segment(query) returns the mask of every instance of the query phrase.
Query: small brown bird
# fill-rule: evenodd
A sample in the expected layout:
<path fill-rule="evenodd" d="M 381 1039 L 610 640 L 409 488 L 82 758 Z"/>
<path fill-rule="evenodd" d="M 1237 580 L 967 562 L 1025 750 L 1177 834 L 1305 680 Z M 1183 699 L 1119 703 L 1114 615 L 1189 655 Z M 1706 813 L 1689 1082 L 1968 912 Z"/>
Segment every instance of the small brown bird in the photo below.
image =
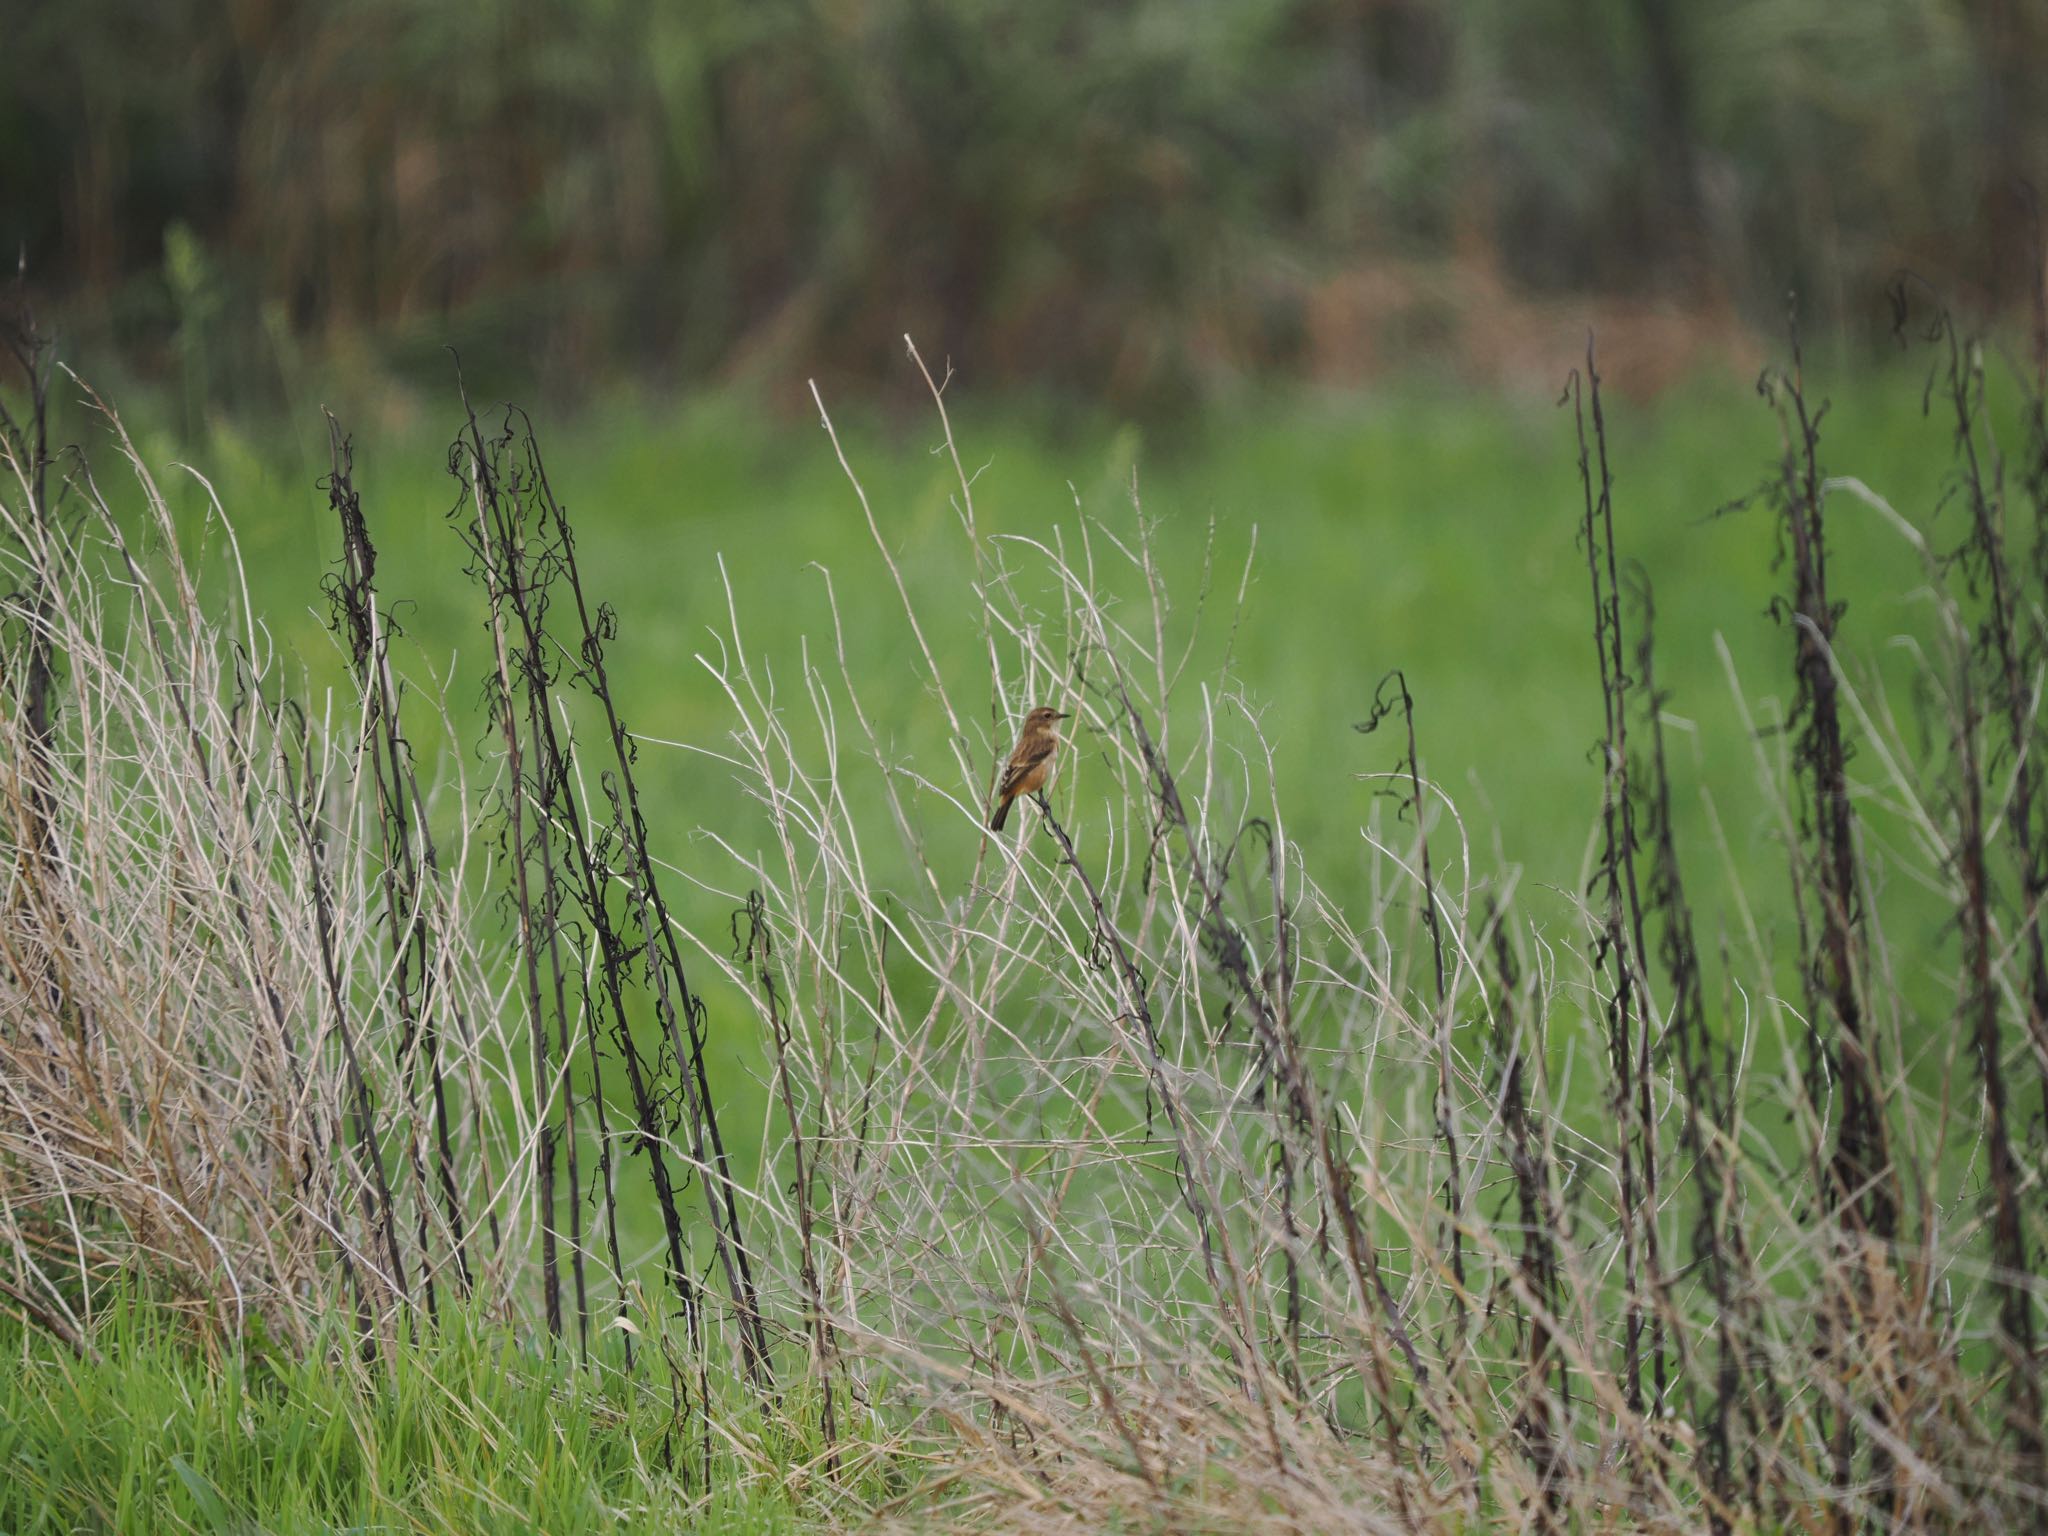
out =
<path fill-rule="evenodd" d="M 1018 797 L 1035 792 L 1045 784 L 1052 770 L 1054 755 L 1060 739 L 1054 729 L 1054 722 L 1070 716 L 1045 706 L 1030 709 L 997 789 L 998 805 L 989 824 L 991 831 L 1000 832 L 1004 827 L 1012 804 Z"/>

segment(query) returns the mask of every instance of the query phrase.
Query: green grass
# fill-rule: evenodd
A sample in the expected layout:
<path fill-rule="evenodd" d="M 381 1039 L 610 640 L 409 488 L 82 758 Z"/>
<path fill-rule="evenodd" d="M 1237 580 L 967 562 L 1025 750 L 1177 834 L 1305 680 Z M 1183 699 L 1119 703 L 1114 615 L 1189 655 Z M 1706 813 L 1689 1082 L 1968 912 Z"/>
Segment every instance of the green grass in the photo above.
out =
<path fill-rule="evenodd" d="M 1419 386 L 1359 397 L 1274 396 L 1215 413 L 1155 443 L 1133 428 L 955 399 L 955 423 L 985 532 L 1077 539 L 1083 514 L 1128 538 L 1133 471 L 1183 623 L 1211 558 L 1210 612 L 1176 706 L 1192 715 L 1228 644 L 1235 677 L 1274 745 L 1278 795 L 1323 884 L 1342 895 L 1364 877 L 1358 830 L 1371 816 L 1374 787 L 1357 776 L 1392 768 L 1397 744 L 1353 732 L 1387 669 L 1404 668 L 1414 693 L 1423 764 L 1466 813 L 1477 876 L 1514 865 L 1537 912 L 1563 918 L 1544 889 L 1577 887 L 1586 870 L 1601 792 L 1592 749 L 1600 734 L 1571 416 L 1545 399 L 1476 396 Z M 670 406 L 631 399 L 540 430 L 555 487 L 575 520 L 587 587 L 618 610 L 622 632 L 609 657 L 629 725 L 647 736 L 719 746 L 732 723 L 726 700 L 695 657 L 720 654 L 730 585 L 743 643 L 801 714 L 800 661 L 834 671 L 823 569 L 831 572 L 847 614 L 848 666 L 893 757 L 946 772 L 945 728 L 859 508 L 813 418 L 771 417 L 735 398 Z M 1690 785 L 1713 792 L 1751 898 L 1785 880 L 1718 641 L 1763 724 L 1789 690 L 1790 635 L 1770 617 L 1777 537 L 1767 509 L 1714 516 L 1773 471 L 1779 430 L 1746 379 L 1705 376 L 1652 405 L 1609 401 L 1619 540 L 1657 588 L 1660 680 L 1671 696 L 1683 850 L 1697 868 L 1720 862 Z M 397 428 L 359 434 L 357 479 L 381 558 L 379 581 L 429 672 L 442 680 L 474 746 L 486 645 L 480 596 L 462 576 L 443 448 L 459 420 L 452 401 Z M 341 677 L 317 591 L 339 539 L 314 480 L 325 466 L 325 435 L 316 416 L 259 442 L 223 426 L 197 444 L 145 433 L 144 451 L 202 465 L 236 518 L 256 609 L 321 683 Z M 883 425 L 849 402 L 831 402 L 936 653 L 973 729 L 988 729 L 986 672 L 968 589 L 973 569 L 935 419 L 915 413 Z M 1943 421 L 1921 416 L 1918 363 L 1854 370 L 1825 422 L 1824 469 L 1859 476 L 1923 523 L 1939 501 L 1950 442 Z M 1841 635 L 1850 668 L 1868 670 L 1894 636 L 1926 630 L 1918 558 L 1866 512 L 1837 499 L 1834 591 L 1849 607 Z M 661 853 L 695 871 L 689 830 L 713 826 L 745 845 L 761 819 L 719 762 L 651 746 L 640 764 Z M 1257 537 L 1241 623 L 1228 611 Z M 722 926 L 716 897 L 698 897 L 693 917 Z"/>
<path fill-rule="evenodd" d="M 1351 733 L 1386 668 L 1408 670 L 1427 765 L 1454 793 L 1483 795 L 1508 857 L 1544 880 L 1571 875 L 1598 802 L 1586 755 L 1598 732 L 1571 416 L 1546 402 L 1423 389 L 1354 398 L 1278 396 L 1220 413 L 1155 444 L 1136 429 L 955 402 L 958 433 L 985 531 L 1075 538 L 1080 512 L 1128 535 L 1134 469 L 1174 598 L 1189 607 L 1214 527 L 1213 609 L 1228 609 L 1256 531 L 1257 555 L 1234 651 L 1237 675 L 1279 747 L 1277 769 L 1301 839 L 1312 847 L 1348 840 L 1370 793 L 1347 775 L 1387 767 L 1394 753 Z M 831 631 L 819 566 L 832 571 L 849 613 L 851 662 L 884 736 L 908 756 L 934 755 L 944 727 L 917 675 L 908 631 L 854 500 L 814 419 L 768 418 L 735 399 L 667 406 L 631 400 L 566 423 L 538 422 L 555 487 L 576 520 L 587 584 L 618 609 L 623 630 L 611 660 L 633 726 L 652 736 L 715 742 L 730 722 L 720 693 L 692 658 L 728 628 L 720 568 L 729 577 L 746 645 L 792 683 L 802 639 L 821 661 Z M 1721 633 L 1754 694 L 1781 689 L 1789 641 L 1765 612 L 1778 583 L 1768 514 L 1711 515 L 1768 475 L 1777 455 L 1777 425 L 1743 379 L 1716 376 L 1648 406 L 1609 401 L 1620 539 L 1657 585 L 1665 675 L 1679 716 L 1732 719 L 1713 637 Z M 459 419 L 451 403 L 401 430 L 359 433 L 357 480 L 381 555 L 380 584 L 414 642 L 469 706 L 485 659 L 481 600 L 462 576 L 443 450 Z M 339 676 L 316 609 L 338 536 L 314 482 L 326 459 L 316 418 L 261 442 L 221 426 L 200 443 L 145 432 L 144 451 L 198 464 L 235 515 L 257 609 L 323 681 Z M 966 700 L 986 693 L 966 586 L 973 564 L 952 510 L 953 474 L 925 417 L 879 427 L 844 401 L 848 445 L 950 681 Z M 1826 420 L 1825 468 L 1862 477 L 1913 516 L 1932 511 L 1948 456 L 1945 425 L 1920 417 L 1918 374 L 1906 368 L 1862 373 Z M 1843 507 L 1836 584 L 1850 606 L 1847 641 L 1873 651 L 1911 620 L 1914 557 Z M 679 822 L 729 826 L 740 803 L 716 762 L 652 752 L 646 773 Z M 1746 784 L 1748 744 L 1710 729 L 1707 779 Z M 1229 614 L 1213 612 L 1190 682 L 1220 656 Z"/>
<path fill-rule="evenodd" d="M 0 1314 L 0 1530 L 15 1536 L 60 1532 L 544 1531 L 777 1532 L 811 1528 L 825 1510 L 823 1480 L 800 1469 L 816 1467 L 821 1447 L 735 1419 L 735 1441 L 715 1441 L 706 1480 L 703 1445 L 669 1399 L 663 1372 L 582 1371 L 565 1354 L 544 1352 L 496 1325 L 448 1316 L 427 1344 L 403 1345 L 385 1370 L 367 1371 L 350 1356 L 350 1330 L 338 1324 L 326 1346 L 301 1359 L 252 1341 L 226 1354 L 202 1354 L 172 1316 L 148 1305 L 122 1304 L 105 1313 L 91 1338 L 97 1358 L 85 1359 Z M 869 1470 L 841 1485 L 840 1495 L 875 1500 L 891 1489 Z"/>

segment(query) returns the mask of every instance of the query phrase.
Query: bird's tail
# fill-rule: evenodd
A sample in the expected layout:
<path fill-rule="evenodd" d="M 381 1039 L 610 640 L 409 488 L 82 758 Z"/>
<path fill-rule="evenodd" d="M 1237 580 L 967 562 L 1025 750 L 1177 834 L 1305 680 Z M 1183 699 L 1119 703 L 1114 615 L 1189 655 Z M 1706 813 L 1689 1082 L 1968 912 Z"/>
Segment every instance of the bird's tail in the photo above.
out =
<path fill-rule="evenodd" d="M 991 831 L 1002 832 L 1015 797 L 1004 799 L 997 809 L 989 824 Z"/>

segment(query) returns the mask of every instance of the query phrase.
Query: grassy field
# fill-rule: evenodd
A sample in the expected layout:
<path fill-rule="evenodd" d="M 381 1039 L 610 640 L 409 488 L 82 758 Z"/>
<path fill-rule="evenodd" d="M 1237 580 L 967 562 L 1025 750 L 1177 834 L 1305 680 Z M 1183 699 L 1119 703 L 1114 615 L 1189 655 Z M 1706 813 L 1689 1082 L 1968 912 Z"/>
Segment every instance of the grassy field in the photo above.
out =
<path fill-rule="evenodd" d="M 984 532 L 1078 542 L 1088 524 L 1133 541 L 1132 477 L 1183 622 L 1205 588 L 1209 611 L 1187 675 L 1205 678 L 1229 652 L 1235 678 L 1269 736 L 1292 829 L 1336 886 L 1373 792 L 1358 776 L 1386 770 L 1393 753 L 1352 733 L 1389 668 L 1409 676 L 1426 769 L 1472 813 L 1476 862 L 1570 886 L 1583 869 L 1600 795 L 1587 756 L 1600 731 L 1571 413 L 1550 403 L 1416 387 L 1366 397 L 1271 397 L 1147 440 L 1139 430 L 955 400 L 956 428 Z M 715 398 L 671 406 L 629 400 L 541 430 L 553 482 L 580 529 L 579 555 L 592 591 L 619 611 L 616 678 L 631 727 L 649 738 L 715 743 L 732 725 L 724 696 L 696 659 L 730 640 L 730 611 L 748 648 L 787 674 L 832 638 L 822 571 L 835 579 L 848 617 L 848 658 L 884 735 L 908 757 L 930 756 L 945 726 L 921 684 L 911 635 L 852 491 L 816 425 Z M 1717 640 L 1756 710 L 1781 691 L 1788 637 L 1767 610 L 1783 586 L 1767 514 L 1718 511 L 1774 473 L 1778 427 L 1744 379 L 1722 374 L 1648 404 L 1608 404 L 1621 545 L 1656 586 L 1664 682 L 1702 784 L 1734 799 L 1726 816 L 1748 859 L 1759 818 L 1741 798 L 1754 773 Z M 146 452 L 201 467 L 233 513 L 255 608 L 319 683 L 339 676 L 318 584 L 331 571 L 339 539 L 315 479 L 326 469 L 324 426 L 311 419 L 292 440 L 142 431 Z M 483 610 L 445 516 L 456 495 L 443 460 L 460 415 L 452 406 L 401 431 L 359 435 L 357 477 L 398 618 L 461 714 L 485 669 Z M 970 557 L 937 424 L 920 417 L 882 427 L 845 401 L 846 445 L 950 682 L 976 686 Z M 1862 478 L 1910 515 L 1930 514 L 1942 495 L 1950 429 L 1919 410 L 1919 359 L 1826 388 L 1825 469 Z M 1852 509 L 1837 551 L 1837 584 L 1859 660 L 1917 628 L 1918 556 Z M 743 804 L 719 765 L 650 748 L 647 764 L 666 825 L 732 825 Z M 165 484 L 192 514 L 199 497 Z"/>
<path fill-rule="evenodd" d="M 407 1349 L 379 1379 L 334 1364 L 350 1352 L 345 1329 L 308 1356 L 252 1338 L 226 1353 L 198 1350 L 174 1316 L 138 1302 L 111 1306 L 94 1333 L 95 1356 L 83 1361 L 46 1335 L 0 1319 L 0 1463 L 9 1468 L 0 1519 L 9 1533 L 190 1530 L 211 1532 L 436 1531 L 654 1532 L 695 1529 L 764 1535 L 813 1527 L 802 1489 L 815 1478 L 820 1449 L 768 1428 L 742 1451 L 733 1442 L 705 1443 L 661 1380 L 623 1376 L 615 1338 L 594 1373 L 493 1323 L 450 1316 L 421 1347 Z M 899 1490 L 886 1469 L 853 1475 L 857 1496 L 880 1502 Z"/>
<path fill-rule="evenodd" d="M 1341 897 L 1364 895 L 1363 826 L 1392 812 L 1386 788 L 1399 743 L 1357 735 L 1383 674 L 1400 667 L 1415 697 L 1421 761 L 1465 817 L 1460 880 L 1517 894 L 1547 920 L 1569 926 L 1594 859 L 1601 791 L 1594 748 L 1601 731 L 1572 413 L 1550 398 L 1500 398 L 1417 384 L 1365 397 L 1271 397 L 1158 434 L 1016 404 L 952 403 L 981 531 L 1078 547 L 1093 530 L 1104 570 L 1115 564 L 1103 534 L 1135 545 L 1141 515 L 1190 651 L 1178 711 L 1248 709 L 1271 746 L 1274 789 L 1319 878 Z M 580 529 L 578 550 L 592 594 L 618 611 L 615 679 L 629 727 L 648 739 L 718 749 L 734 725 L 731 705 L 701 659 L 745 648 L 795 697 L 802 666 L 826 666 L 835 634 L 825 577 L 844 605 L 846 661 L 881 737 L 902 763 L 942 763 L 948 731 L 859 503 L 816 419 L 769 415 L 741 400 L 711 398 L 672 406 L 630 399 L 542 430 L 552 480 Z M 1771 609 L 1784 592 L 1780 540 L 1765 509 L 1726 510 L 1774 475 L 1780 429 L 1747 378 L 1720 373 L 1649 403 L 1608 402 L 1620 548 L 1655 588 L 1660 664 L 1681 778 L 1679 845 L 1707 881 L 1728 873 L 1767 925 L 1786 891 L 1780 822 L 1757 788 L 1759 756 L 1784 708 L 1792 637 Z M 357 479 L 382 560 L 380 579 L 430 692 L 442 691 L 473 752 L 485 729 L 472 710 L 488 663 L 483 608 L 446 515 L 456 496 L 443 451 L 461 418 L 453 407 L 357 439 Z M 295 436 L 143 434 L 148 450 L 202 467 L 234 518 L 255 609 L 319 685 L 342 675 L 319 585 L 332 570 L 339 538 L 316 481 L 327 463 L 323 423 L 307 420 Z M 885 424 L 851 401 L 837 423 L 949 685 L 987 696 L 955 475 L 935 419 L 913 413 Z M 1814 376 L 1833 406 L 1824 424 L 1824 471 L 1862 479 L 1910 517 L 1930 519 L 1945 495 L 1949 426 L 1920 409 L 1925 357 Z M 1899 687 L 1929 629 L 1921 556 L 1873 515 L 1846 500 L 1833 556 L 1849 667 Z M 716 759 L 651 743 L 642 756 L 663 853 L 685 870 L 716 881 L 690 830 L 759 828 L 759 806 Z M 727 888 L 697 895 L 696 917 L 717 927 L 745 892 Z M 968 722 L 984 760 L 1001 731 L 985 714 Z M 720 1045 L 757 1081 L 756 1041 Z M 188 486 L 180 499 L 195 525 L 203 500 Z M 1716 798 L 1718 829 L 1691 790 Z M 1004 698 L 1005 723 L 1032 701 Z"/>
<path fill-rule="evenodd" d="M 1193 1212 L 1176 1258 L 1145 1257 L 1140 1183 L 1169 1192 L 1153 1143 L 1155 1080 L 1058 1098 L 1095 1058 L 1086 1033 L 1119 1012 L 1104 927 L 1067 884 L 1027 933 L 983 912 L 975 831 L 924 795 L 899 839 L 869 837 L 853 897 L 836 896 L 834 816 L 866 828 L 888 820 L 892 780 L 981 792 L 952 762 L 990 763 L 1025 703 L 1100 694 L 1067 592 L 1032 540 L 1086 574 L 1108 617 L 1150 637 L 1148 594 L 1125 554 L 1148 550 L 1169 600 L 1164 651 L 1188 660 L 1156 723 L 1191 800 L 1229 827 L 1284 806 L 1283 832 L 1313 881 L 1298 896 L 1312 962 L 1357 991 L 1300 1026 L 1333 1064 L 1395 1044 L 1362 1088 L 1337 1073 L 1330 1114 L 1379 1115 L 1389 1185 L 1433 1190 L 1429 1053 L 1423 1019 L 1419 921 L 1389 776 L 1402 759 L 1394 734 L 1358 735 L 1384 674 L 1399 667 L 1413 693 L 1421 769 L 1459 809 L 1430 814 L 1436 870 L 1461 946 L 1493 943 L 1483 915 L 1511 899 L 1537 971 L 1550 1135 L 1585 1146 L 1572 1176 L 1593 1299 L 1613 1209 L 1580 1187 L 1604 1165 L 1600 961 L 1589 962 L 1584 896 L 1599 863 L 1602 726 L 1572 411 L 1419 385 L 1365 397 L 1270 396 L 1156 434 L 963 397 L 950 402 L 979 532 L 1017 557 L 996 584 L 1026 629 L 986 639 L 957 476 L 934 418 L 887 419 L 827 402 L 921 627 L 915 632 L 827 433 L 740 400 L 620 401 L 539 430 L 553 489 L 575 521 L 584 586 L 615 609 L 614 693 L 639 746 L 641 789 L 707 1007 L 707 1060 L 736 1162 L 781 1223 L 774 993 L 752 988 L 734 917 L 812 792 L 818 687 L 862 712 L 843 800 L 820 800 L 814 862 L 769 895 L 784 936 L 843 932 L 900 910 L 909 958 L 882 944 L 827 977 L 782 960 L 801 1034 L 894 989 L 941 998 L 945 922 L 988 922 L 989 954 L 1027 957 L 1026 974 L 974 994 L 989 1018 L 1059 1033 L 984 1056 L 979 1033 L 904 1036 L 903 1100 L 960 1115 L 957 1177 L 1087 1192 L 1100 1207 L 1067 1259 L 1118 1298 L 1131 1285 L 1199 1323 L 1192 1253 L 1241 1200 L 1256 1251 L 1275 1256 L 1259 1117 L 1221 1132 L 1218 1217 Z M 0 1453 L 28 1471 L 0 1501 L 5 1529 L 486 1528 L 515 1512 L 544 1529 L 783 1529 L 875 1509 L 911 1488 L 933 1421 L 843 1423 L 829 1501 L 809 1499 L 807 1407 L 748 1428 L 736 1381 L 704 1387 L 734 1404 L 709 1451 L 682 1377 L 585 1375 L 501 1322 L 458 1317 L 433 1347 L 395 1344 L 381 1373 L 324 1370 L 337 1342 L 210 1354 L 151 1307 L 106 1306 L 82 1353 L 8 1324 Z M 1703 376 L 1652 404 L 1607 402 L 1618 548 L 1652 583 L 1676 797 L 1673 846 L 1686 863 L 1711 986 L 1798 989 L 1784 794 L 1792 636 L 1771 610 L 1788 583 L 1770 509 L 1729 507 L 1775 472 L 1780 425 L 1743 378 Z M 1949 915 L 1883 752 L 1906 741 L 1939 758 L 1939 723 L 1918 685 L 1937 625 L 1921 553 L 1848 492 L 1830 502 L 1842 666 L 1879 751 L 1851 759 L 1871 890 L 1888 894 L 1883 977 L 1910 1016 L 1944 1020 L 1957 984 Z M 232 517 L 240 574 L 193 478 L 161 482 L 209 580 L 239 581 L 316 717 L 353 707 L 320 590 L 338 554 L 318 421 L 272 436 L 157 427 L 130 412 L 143 459 L 190 463 Z M 494 772 L 481 699 L 491 644 L 450 513 L 452 411 L 357 434 L 354 473 L 414 688 L 447 701 L 452 735 L 411 719 L 434 778 Z M 1831 387 L 1820 456 L 1946 541 L 1951 428 L 1922 410 L 1919 359 Z M 1154 866 L 1131 853 L 1134 759 L 1112 712 L 1083 722 L 1052 804 L 1109 863 L 1107 907 L 1149 933 Z M 1447 1085 L 1455 1043 L 1477 1167 L 1507 1168 L 1494 1039 L 1520 993 L 1474 958 L 1438 1000 Z M 950 1238 L 952 1215 L 914 1242 L 922 1208 L 906 1193 L 899 1228 L 877 1227 L 873 1289 L 897 1315 L 929 1304 L 934 1329 L 993 1308 L 972 1265 L 897 1282 L 893 1265 Z M 1436 1346 L 1506 1394 L 1493 1362 L 1459 1352 L 1467 1303 L 1427 1238 L 1391 1203 L 1364 1220 L 1375 1244 L 1414 1245 L 1415 1306 L 1439 1307 Z M 1026 1295 L 1043 1246 L 1021 1194 L 1018 1214 L 992 1209 L 991 1258 L 1028 1249 L 1009 1342 L 974 1365 L 1029 1373 L 1049 1325 Z M 1197 954 L 1228 954 L 1229 934 L 1204 919 L 1151 955 L 1195 1042 L 1217 1000 Z M 1900 1113 L 1968 1067 L 1945 1026 L 1905 1040 Z M 1806 1123 L 1794 1112 L 1740 1132 L 1764 1192 L 1800 1165 Z M 1762 1290 L 1790 1297 L 1830 1268 L 1795 1227 Z M 1951 1146 L 1945 1107 L 1923 1165 L 1975 1198 L 1970 1145 Z M 767 773 L 740 765 L 733 736 L 787 730 Z M 823 1115 L 846 1085 L 825 1030 L 813 1085 Z M 621 1200 L 630 1252 L 660 1245 L 651 1205 Z M 1402 953 L 1385 999 L 1365 1006 L 1367 977 L 1378 942 Z M 1366 1420 L 1353 1386 L 1329 1387 L 1319 1413 L 1356 1431 Z M 1059 854 L 1031 817 L 1020 864 L 1059 878 Z M 1110 1154 L 1094 1184 L 1058 1160 L 1097 1134 Z M 991 698 L 988 646 L 1036 695 Z M 1303 1156 L 1334 1134 L 1299 1100 Z M 930 1087 L 926 1042 L 967 1087 Z M 1332 1298 L 1332 1356 L 1360 1316 Z M 437 803 L 448 841 L 476 798 Z M 1048 1409 L 998 1396 L 997 1425 Z M 1320 1498 L 1331 1465 L 1302 1450 Z M 1585 1300 L 1589 1339 L 1613 1321 Z M 1667 1137 L 1691 1088 L 1666 1099 Z M 945 1157 L 915 1175 L 947 1185 Z"/>

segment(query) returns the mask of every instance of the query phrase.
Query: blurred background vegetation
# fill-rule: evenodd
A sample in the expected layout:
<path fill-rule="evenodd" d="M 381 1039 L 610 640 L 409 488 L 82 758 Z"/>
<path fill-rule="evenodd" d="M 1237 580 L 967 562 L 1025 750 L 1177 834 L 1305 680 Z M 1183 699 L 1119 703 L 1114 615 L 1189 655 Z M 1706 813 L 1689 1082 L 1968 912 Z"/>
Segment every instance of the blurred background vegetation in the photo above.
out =
<path fill-rule="evenodd" d="M 1777 332 L 1792 290 L 1812 331 L 1853 339 L 1882 330 L 1882 290 L 1905 265 L 1973 308 L 2006 309 L 2031 290 L 2028 195 L 2048 162 L 2048 7 L 2019 0 L 1209 0 L 1080 5 L 1023 0 L 236 0 L 0 2 L 0 236 L 81 356 L 171 381 L 215 410 L 260 407 L 308 365 L 388 386 L 446 382 L 449 342 L 505 392 L 564 400 L 621 377 L 662 387 L 766 381 L 789 404 L 788 375 L 864 381 L 892 367 L 902 333 L 992 379 L 1153 415 L 1274 375 L 1353 385 L 1420 359 L 1488 383 L 1558 375 L 1554 337 L 1582 328 L 1596 295 L 1612 331 L 1640 331 L 1642 357 L 1615 356 L 1620 382 L 1655 389 L 1744 326 Z"/>

